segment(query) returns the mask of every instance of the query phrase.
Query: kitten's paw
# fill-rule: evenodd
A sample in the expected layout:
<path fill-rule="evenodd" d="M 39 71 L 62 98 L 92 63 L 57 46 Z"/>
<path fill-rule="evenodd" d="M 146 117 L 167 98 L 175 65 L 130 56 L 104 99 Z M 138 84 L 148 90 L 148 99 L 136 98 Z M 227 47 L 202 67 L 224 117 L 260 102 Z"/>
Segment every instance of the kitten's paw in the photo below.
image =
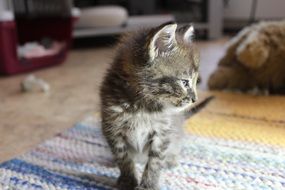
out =
<path fill-rule="evenodd" d="M 136 190 L 160 190 L 160 189 L 157 183 L 143 181 L 142 182 L 139 186 L 134 189 Z"/>
<path fill-rule="evenodd" d="M 119 190 L 135 190 L 136 186 L 137 188 L 138 183 L 137 179 L 133 176 L 120 176 L 117 182 L 117 187 L 118 185 Z"/>
<path fill-rule="evenodd" d="M 136 187 L 135 190 L 159 190 L 159 188 L 154 188 L 146 187 L 138 186 L 140 187 Z"/>
<path fill-rule="evenodd" d="M 165 168 L 170 169 L 177 167 L 179 163 L 176 156 L 172 155 L 168 157 L 167 157 L 165 161 Z"/>

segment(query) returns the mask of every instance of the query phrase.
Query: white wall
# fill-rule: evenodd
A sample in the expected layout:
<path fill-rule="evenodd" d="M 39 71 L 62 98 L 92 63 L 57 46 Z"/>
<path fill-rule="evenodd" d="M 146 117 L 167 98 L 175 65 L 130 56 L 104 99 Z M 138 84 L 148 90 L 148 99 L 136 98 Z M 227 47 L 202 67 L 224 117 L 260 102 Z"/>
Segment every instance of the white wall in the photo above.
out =
<path fill-rule="evenodd" d="M 256 18 L 260 19 L 273 18 L 285 18 L 285 1 L 283 0 L 257 0 L 258 2 L 258 4 L 256 14 Z"/>
<path fill-rule="evenodd" d="M 224 8 L 224 18 L 229 19 L 248 19 L 250 16 L 250 10 L 251 0 L 229 0 L 227 5 Z"/>
<path fill-rule="evenodd" d="M 283 0 L 257 0 L 256 17 L 254 18 L 259 19 L 276 19 L 285 18 L 285 1 Z M 252 4 L 252 0 L 229 0 L 228 6 L 225 7 L 224 11 L 224 15 L 225 19 L 235 19 L 248 20 L 250 16 L 250 13 Z"/>
<path fill-rule="evenodd" d="M 0 0 L 0 12 L 4 11 L 6 6 L 5 7 L 5 3 L 4 0 Z"/>

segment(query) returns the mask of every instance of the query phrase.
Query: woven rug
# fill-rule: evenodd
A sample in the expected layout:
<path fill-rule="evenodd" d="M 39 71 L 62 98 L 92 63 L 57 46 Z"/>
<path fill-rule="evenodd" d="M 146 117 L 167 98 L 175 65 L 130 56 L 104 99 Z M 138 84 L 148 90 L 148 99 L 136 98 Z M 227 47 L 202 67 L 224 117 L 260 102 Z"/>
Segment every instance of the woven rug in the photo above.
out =
<path fill-rule="evenodd" d="M 268 97 L 260 98 L 248 96 L 225 94 L 215 94 L 215 98 L 201 111 L 188 120 L 186 128 L 190 133 L 185 140 L 179 166 L 171 170 L 165 170 L 163 174 L 164 182 L 161 190 L 271 190 L 285 190 L 285 147 L 283 141 L 285 137 L 284 113 L 284 98 L 278 97 L 272 99 Z M 0 190 L 100 190 L 115 189 L 115 183 L 120 171 L 115 166 L 108 148 L 100 130 L 100 120 L 92 120 L 79 123 L 69 130 L 50 139 L 24 155 L 1 164 L 0 165 Z M 264 108 L 253 109 L 253 106 L 263 105 Z M 142 166 L 138 165 L 138 170 L 142 172 Z M 278 112 L 283 110 L 283 113 Z"/>

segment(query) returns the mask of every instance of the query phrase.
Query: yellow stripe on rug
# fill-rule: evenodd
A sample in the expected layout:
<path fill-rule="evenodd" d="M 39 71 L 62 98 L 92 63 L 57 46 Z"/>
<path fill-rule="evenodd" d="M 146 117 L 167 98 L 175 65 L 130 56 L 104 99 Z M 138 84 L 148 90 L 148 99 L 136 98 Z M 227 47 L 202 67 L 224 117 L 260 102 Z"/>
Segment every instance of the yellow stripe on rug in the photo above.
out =
<path fill-rule="evenodd" d="M 189 119 L 186 123 L 186 127 L 189 132 L 196 135 L 220 138 L 247 141 L 266 144 L 284 146 L 285 148 L 285 97 L 277 96 L 258 96 L 227 93 L 207 93 L 216 96 L 209 104 L 198 113 Z M 205 97 L 205 93 L 203 93 L 203 97 Z"/>

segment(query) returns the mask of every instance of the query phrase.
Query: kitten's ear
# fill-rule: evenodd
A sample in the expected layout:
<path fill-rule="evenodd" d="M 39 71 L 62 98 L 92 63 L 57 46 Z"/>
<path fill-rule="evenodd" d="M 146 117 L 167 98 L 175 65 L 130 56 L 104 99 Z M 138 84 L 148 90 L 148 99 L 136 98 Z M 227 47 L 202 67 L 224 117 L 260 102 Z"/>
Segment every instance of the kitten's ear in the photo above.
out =
<path fill-rule="evenodd" d="M 175 35 L 177 26 L 177 24 L 167 24 L 157 31 L 152 38 L 149 45 L 149 52 L 150 58 L 151 60 L 155 59 L 158 55 L 163 55 L 168 52 L 172 51 L 174 47 L 175 47 L 177 42 L 176 41 Z"/>
<path fill-rule="evenodd" d="M 186 43 L 190 43 L 192 41 L 194 34 L 194 29 L 193 25 L 189 25 L 188 27 L 187 25 L 187 28 L 183 35 L 183 41 Z"/>

